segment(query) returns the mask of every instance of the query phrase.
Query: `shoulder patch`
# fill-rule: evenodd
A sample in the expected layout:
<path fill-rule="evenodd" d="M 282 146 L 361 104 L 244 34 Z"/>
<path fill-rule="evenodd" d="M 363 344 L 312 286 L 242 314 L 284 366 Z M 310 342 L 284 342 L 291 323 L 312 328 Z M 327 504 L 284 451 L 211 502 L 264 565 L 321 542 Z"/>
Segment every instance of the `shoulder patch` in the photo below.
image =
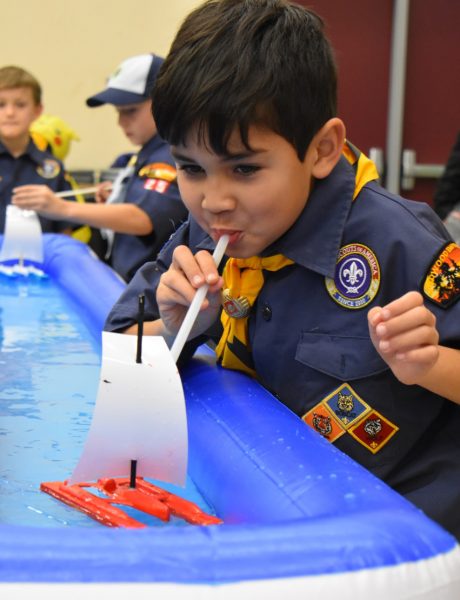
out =
<path fill-rule="evenodd" d="M 37 167 L 37 173 L 41 176 L 47 179 L 53 179 L 59 174 L 61 169 L 59 164 L 56 160 L 52 159 L 45 159 L 42 164 Z"/>
<path fill-rule="evenodd" d="M 453 242 L 446 245 L 436 257 L 428 270 L 424 281 L 422 290 L 425 297 L 442 308 L 447 308 L 460 299 L 460 247 Z"/>
<path fill-rule="evenodd" d="M 151 163 L 146 165 L 139 170 L 138 175 L 147 179 L 163 180 L 164 181 L 171 182 L 175 181 L 177 174 L 175 168 L 170 165 L 166 163 Z"/>

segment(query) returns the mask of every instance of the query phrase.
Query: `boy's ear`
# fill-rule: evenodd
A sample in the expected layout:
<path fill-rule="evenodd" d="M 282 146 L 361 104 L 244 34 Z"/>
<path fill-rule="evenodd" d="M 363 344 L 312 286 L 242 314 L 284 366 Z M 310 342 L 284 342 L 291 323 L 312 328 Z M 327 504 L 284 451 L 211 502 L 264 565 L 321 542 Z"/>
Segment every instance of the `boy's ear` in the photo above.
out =
<path fill-rule="evenodd" d="M 40 103 L 35 106 L 35 119 L 39 119 L 37 118 L 40 117 L 43 112 L 43 108 L 44 108 L 42 104 Z"/>
<path fill-rule="evenodd" d="M 312 141 L 312 145 L 314 152 L 314 163 L 312 169 L 312 175 L 316 178 L 321 179 L 327 177 L 333 169 L 339 160 L 341 156 L 346 135 L 345 125 L 341 119 L 334 117 L 327 121 L 323 127 L 317 132 Z"/>

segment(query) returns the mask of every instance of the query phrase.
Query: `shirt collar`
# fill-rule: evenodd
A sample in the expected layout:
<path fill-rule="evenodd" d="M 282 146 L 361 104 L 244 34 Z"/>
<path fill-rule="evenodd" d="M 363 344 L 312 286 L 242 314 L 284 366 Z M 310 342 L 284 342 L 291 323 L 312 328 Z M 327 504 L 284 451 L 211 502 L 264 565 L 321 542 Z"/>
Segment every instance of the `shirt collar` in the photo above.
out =
<path fill-rule="evenodd" d="M 44 158 L 44 152 L 39 149 L 35 144 L 32 139 L 31 139 L 26 150 L 25 154 L 28 154 L 32 159 L 32 160 L 38 164 L 42 164 L 45 158 L 53 157 L 52 156 L 51 152 L 46 154 Z"/>
<path fill-rule="evenodd" d="M 43 153 L 39 150 L 35 144 L 31 138 L 23 154 L 19 158 L 23 156 L 29 156 L 35 163 L 40 164 L 43 162 Z M 7 154 L 12 155 L 2 142 L 0 142 L 0 154 Z"/>
<path fill-rule="evenodd" d="M 136 163 L 137 165 L 141 165 L 145 160 L 149 160 L 153 152 L 159 148 L 164 145 L 164 142 L 160 136 L 156 134 L 145 144 L 141 148 L 137 156 L 138 156 Z"/>
<path fill-rule="evenodd" d="M 355 173 L 348 161 L 342 156 L 330 175 L 323 179 L 315 180 L 313 189 L 300 216 L 289 230 L 262 253 L 263 257 L 280 253 L 291 259 L 297 264 L 328 277 L 334 277 L 336 264 L 346 222 L 351 208 L 355 186 Z"/>

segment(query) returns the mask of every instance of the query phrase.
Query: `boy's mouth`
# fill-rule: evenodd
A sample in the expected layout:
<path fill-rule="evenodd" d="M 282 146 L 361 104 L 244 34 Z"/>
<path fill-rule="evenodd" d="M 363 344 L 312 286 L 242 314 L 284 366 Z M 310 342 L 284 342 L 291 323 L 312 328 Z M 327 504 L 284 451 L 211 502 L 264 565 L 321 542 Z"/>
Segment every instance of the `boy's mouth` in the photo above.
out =
<path fill-rule="evenodd" d="M 211 229 L 211 236 L 216 242 L 223 235 L 229 235 L 229 245 L 235 244 L 242 236 L 242 231 L 238 230 L 222 229 Z"/>

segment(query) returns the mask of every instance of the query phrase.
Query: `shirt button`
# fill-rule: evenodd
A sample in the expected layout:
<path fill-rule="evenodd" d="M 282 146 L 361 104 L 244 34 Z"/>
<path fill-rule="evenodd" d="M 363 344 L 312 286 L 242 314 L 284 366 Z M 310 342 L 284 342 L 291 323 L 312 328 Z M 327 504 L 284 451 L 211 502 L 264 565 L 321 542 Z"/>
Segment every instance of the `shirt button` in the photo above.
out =
<path fill-rule="evenodd" d="M 265 321 L 270 321 L 272 317 L 272 312 L 271 308 L 268 304 L 264 304 L 262 310 L 262 316 Z"/>

